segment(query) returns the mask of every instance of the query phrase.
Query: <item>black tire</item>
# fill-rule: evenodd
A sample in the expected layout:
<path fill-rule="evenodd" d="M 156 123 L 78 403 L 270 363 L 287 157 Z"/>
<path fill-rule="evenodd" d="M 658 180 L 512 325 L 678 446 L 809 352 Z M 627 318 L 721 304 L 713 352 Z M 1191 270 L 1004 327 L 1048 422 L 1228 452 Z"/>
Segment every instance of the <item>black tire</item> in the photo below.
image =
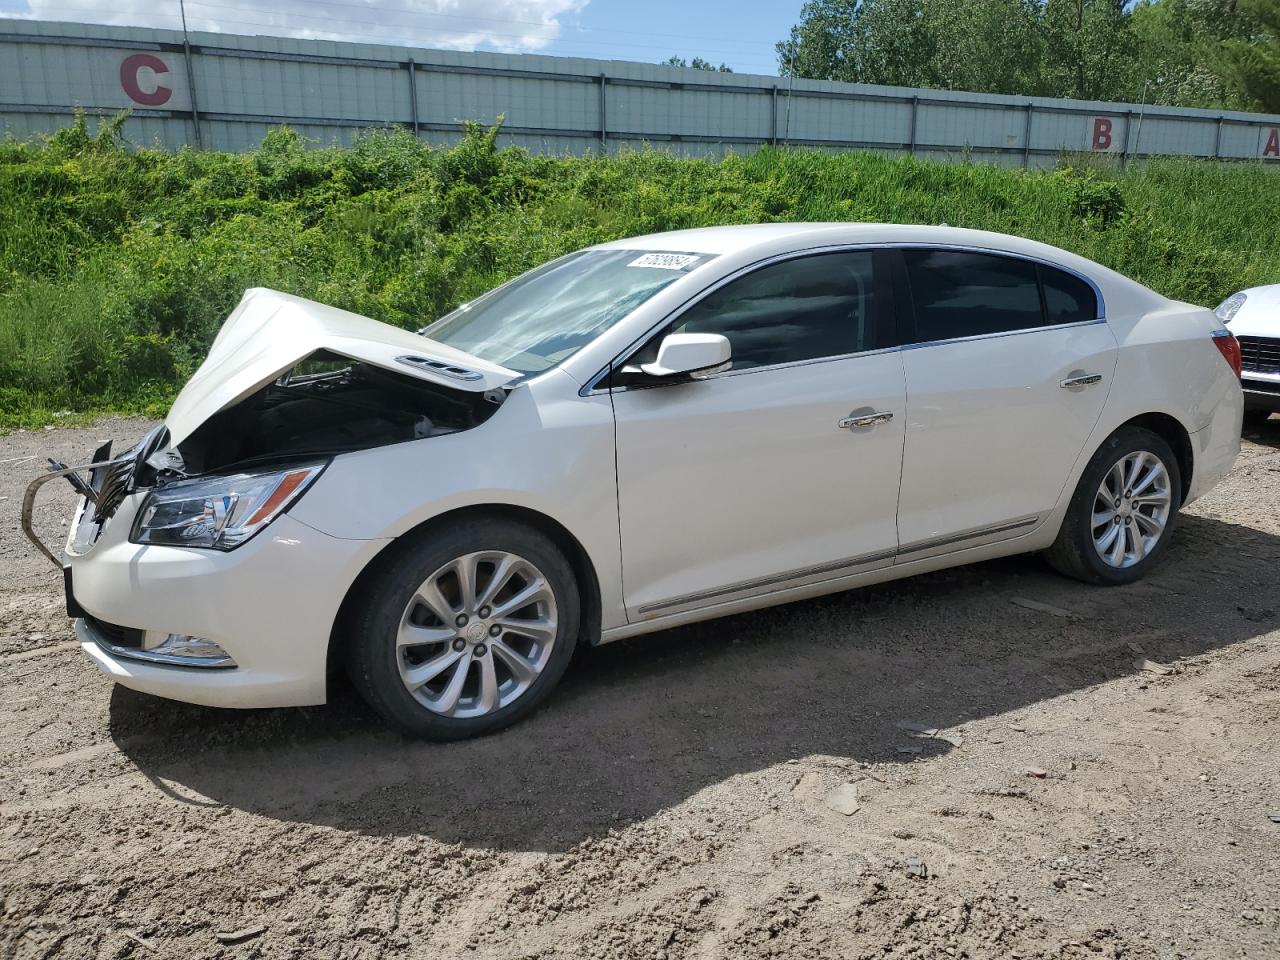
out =
<path fill-rule="evenodd" d="M 1245 409 L 1243 416 L 1243 426 L 1247 428 L 1258 428 L 1264 425 L 1268 420 L 1272 412 L 1264 409 Z"/>
<path fill-rule="evenodd" d="M 347 647 L 348 672 L 355 687 L 374 710 L 395 727 L 411 736 L 438 741 L 458 740 L 488 734 L 511 725 L 535 709 L 559 682 L 572 658 L 578 637 L 580 618 L 579 590 L 571 566 L 557 546 L 539 531 L 514 521 L 494 517 L 465 519 L 434 528 L 398 547 L 381 564 L 352 618 Z M 432 711 L 409 690 L 401 676 L 401 655 L 396 641 L 411 600 L 431 575 L 460 557 L 483 551 L 505 552 L 529 562 L 544 577 L 554 597 L 557 628 L 545 666 L 528 687 L 511 702 L 476 717 L 451 717 Z M 489 656 L 495 665 L 504 663 L 489 644 Z M 479 684 L 479 676 L 468 673 L 467 684 Z"/>
<path fill-rule="evenodd" d="M 1156 433 L 1141 427 L 1130 426 L 1122 428 L 1108 438 L 1096 452 L 1085 469 L 1072 498 L 1055 542 L 1044 554 L 1050 565 L 1060 573 L 1090 583 L 1102 585 L 1123 585 L 1140 579 L 1161 560 L 1173 533 L 1182 496 L 1182 480 L 1177 459 L 1168 443 Z M 1095 500 L 1102 482 L 1114 465 L 1129 455 L 1141 451 L 1151 453 L 1162 462 L 1169 478 L 1170 505 L 1165 526 L 1158 539 L 1141 560 L 1129 566 L 1113 566 L 1101 557 L 1093 540 L 1093 520 Z"/>

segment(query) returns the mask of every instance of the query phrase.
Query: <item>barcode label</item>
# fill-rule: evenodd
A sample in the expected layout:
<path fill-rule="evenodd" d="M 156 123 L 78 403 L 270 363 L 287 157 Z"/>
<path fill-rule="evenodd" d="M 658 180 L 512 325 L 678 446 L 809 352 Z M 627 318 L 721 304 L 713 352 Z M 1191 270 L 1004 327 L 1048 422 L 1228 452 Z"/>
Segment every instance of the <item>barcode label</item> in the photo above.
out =
<path fill-rule="evenodd" d="M 674 270 L 681 270 L 697 262 L 700 258 L 696 255 L 672 253 L 647 253 L 628 263 L 628 267 L 644 267 Z"/>

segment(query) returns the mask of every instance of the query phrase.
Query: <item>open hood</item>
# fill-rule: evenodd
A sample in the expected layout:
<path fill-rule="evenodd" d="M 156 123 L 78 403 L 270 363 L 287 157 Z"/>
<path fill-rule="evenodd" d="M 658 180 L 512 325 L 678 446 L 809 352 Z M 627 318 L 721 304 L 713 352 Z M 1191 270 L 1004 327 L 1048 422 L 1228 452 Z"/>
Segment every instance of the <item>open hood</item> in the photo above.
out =
<path fill-rule="evenodd" d="M 205 361 L 180 392 L 166 419 L 170 445 L 177 446 L 213 415 L 235 404 L 269 384 L 309 356 L 321 350 L 457 390 L 480 393 L 499 387 L 518 377 L 519 373 L 410 332 L 349 312 L 265 288 L 249 289 L 221 328 Z"/>

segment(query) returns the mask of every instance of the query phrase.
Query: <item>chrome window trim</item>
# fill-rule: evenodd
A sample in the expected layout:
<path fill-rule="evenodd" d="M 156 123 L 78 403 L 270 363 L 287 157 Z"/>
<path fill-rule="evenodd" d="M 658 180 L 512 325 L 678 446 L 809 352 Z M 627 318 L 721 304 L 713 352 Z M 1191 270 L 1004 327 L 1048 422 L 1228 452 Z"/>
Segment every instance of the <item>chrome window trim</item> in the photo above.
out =
<path fill-rule="evenodd" d="M 585 383 L 577 393 L 582 397 L 610 390 L 598 385 L 611 371 L 660 330 L 723 286 L 751 272 L 779 262 L 809 256 L 864 250 L 915 249 L 929 249 L 984 254 L 1023 260 L 1064 272 L 1085 282 L 1095 293 L 1097 309 L 1095 319 L 1065 324 L 1047 324 L 1015 330 L 911 343 L 829 357 L 813 358 L 727 372 L 702 379 L 713 380 L 722 377 L 888 352 L 976 340 L 991 339 L 1045 330 L 1077 328 L 1107 322 L 1105 299 L 1100 286 L 1089 276 L 1071 267 L 1034 255 L 984 246 L 920 241 L 891 241 L 824 245 L 778 254 L 746 265 L 720 279 L 666 314 L 661 320 L 653 324 Z"/>

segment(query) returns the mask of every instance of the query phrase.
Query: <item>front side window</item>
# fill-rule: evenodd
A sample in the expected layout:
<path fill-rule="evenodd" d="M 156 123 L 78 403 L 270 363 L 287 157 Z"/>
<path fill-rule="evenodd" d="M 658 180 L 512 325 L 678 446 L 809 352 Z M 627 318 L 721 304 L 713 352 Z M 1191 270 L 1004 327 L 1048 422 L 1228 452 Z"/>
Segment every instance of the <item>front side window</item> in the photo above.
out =
<path fill-rule="evenodd" d="M 875 288 L 873 282 L 873 254 L 869 251 L 848 251 L 802 257 L 771 264 L 724 285 L 687 310 L 667 332 L 719 333 L 730 339 L 733 370 L 850 354 L 872 348 L 875 344 Z"/>
<path fill-rule="evenodd" d="M 550 262 L 467 304 L 418 332 L 424 336 L 524 374 L 541 372 L 565 360 L 674 281 L 714 258 L 707 254 L 629 250 L 585 250 Z"/>
<path fill-rule="evenodd" d="M 908 249 L 903 251 L 915 320 L 914 336 L 908 342 L 927 342 L 1034 328 L 1044 326 L 1036 264 L 1030 261 L 982 253 L 948 250 Z"/>

